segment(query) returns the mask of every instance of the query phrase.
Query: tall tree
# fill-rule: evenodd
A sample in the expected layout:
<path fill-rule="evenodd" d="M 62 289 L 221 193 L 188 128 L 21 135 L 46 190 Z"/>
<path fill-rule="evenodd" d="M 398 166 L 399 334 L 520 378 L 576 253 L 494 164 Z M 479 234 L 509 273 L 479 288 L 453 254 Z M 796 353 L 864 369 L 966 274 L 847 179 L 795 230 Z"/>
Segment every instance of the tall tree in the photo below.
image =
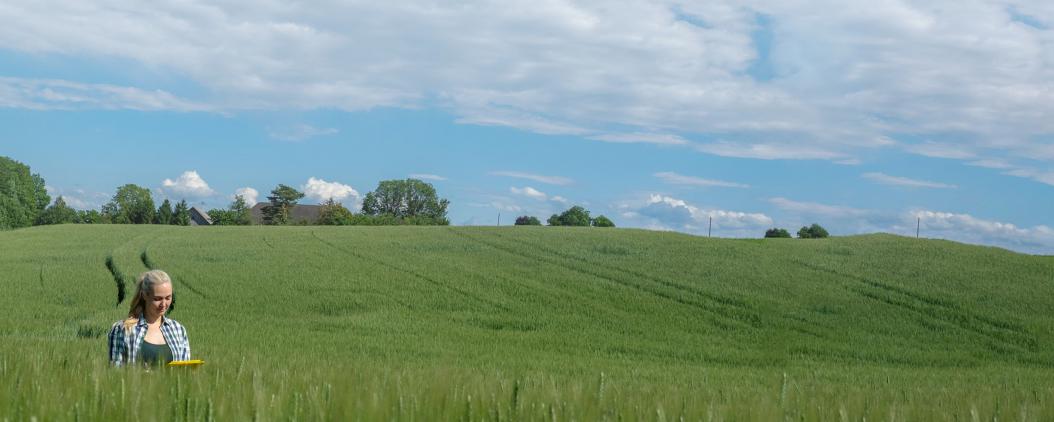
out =
<path fill-rule="evenodd" d="M 78 214 L 76 210 L 68 206 L 62 196 L 59 196 L 52 205 L 45 209 L 38 219 L 38 224 L 44 225 L 63 224 L 76 223 L 78 220 Z"/>
<path fill-rule="evenodd" d="M 190 225 L 190 219 L 189 206 L 185 200 L 182 200 L 176 205 L 170 225 L 175 225 L 186 226 Z"/>
<path fill-rule="evenodd" d="M 570 208 L 559 215 L 555 214 L 548 219 L 548 224 L 552 226 L 590 226 L 591 222 L 589 211 L 582 207 L 575 205 Z"/>
<path fill-rule="evenodd" d="M 242 195 L 236 195 L 228 210 L 228 216 L 232 225 L 252 225 L 251 210 L 250 208 Z"/>
<path fill-rule="evenodd" d="M 95 210 L 82 210 L 77 212 L 77 223 L 84 224 L 96 224 L 109 223 L 109 221 L 104 219 L 104 217 L 99 211 Z"/>
<path fill-rule="evenodd" d="M 321 204 L 320 216 L 317 224 L 322 225 L 347 225 L 352 224 L 353 216 L 352 212 L 342 205 L 341 203 L 337 202 L 332 198 L 331 198 Z"/>
<path fill-rule="evenodd" d="M 153 223 L 156 210 L 149 190 L 133 184 L 127 184 L 120 187 L 110 202 L 103 206 L 103 214 L 109 217 L 111 222 L 117 224 L 149 224 Z"/>
<path fill-rule="evenodd" d="M 298 191 L 294 188 L 280 183 L 275 189 L 271 191 L 271 195 L 267 197 L 270 204 L 262 209 L 263 215 L 264 223 L 270 225 L 284 225 L 289 223 L 291 210 L 300 199 L 304 197 L 304 193 Z"/>
<path fill-rule="evenodd" d="M 439 198 L 433 186 L 418 179 L 410 179 L 401 180 L 389 180 L 381 181 L 375 191 L 367 193 L 363 201 L 362 212 L 367 215 L 374 216 L 390 216 L 399 219 L 414 219 L 418 221 L 427 220 L 432 224 L 445 225 L 450 223 L 446 217 L 449 200 Z"/>
<path fill-rule="evenodd" d="M 163 202 L 159 208 L 155 218 L 155 224 L 168 225 L 170 224 L 173 217 L 173 210 L 170 201 L 166 198 Z"/>
<path fill-rule="evenodd" d="M 35 223 L 51 201 L 46 189 L 44 179 L 37 174 L 31 174 L 29 166 L 4 156 L 0 156 L 0 229 L 27 227 Z"/>

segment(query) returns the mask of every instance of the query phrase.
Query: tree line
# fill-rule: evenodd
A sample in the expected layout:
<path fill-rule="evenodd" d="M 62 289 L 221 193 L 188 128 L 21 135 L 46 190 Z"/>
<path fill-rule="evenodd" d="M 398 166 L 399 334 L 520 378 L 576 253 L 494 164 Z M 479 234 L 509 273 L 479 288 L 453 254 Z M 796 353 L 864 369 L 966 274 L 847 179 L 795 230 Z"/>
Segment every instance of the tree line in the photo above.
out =
<path fill-rule="evenodd" d="M 98 210 L 77 210 L 70 206 L 61 195 L 53 203 L 41 176 L 31 172 L 29 166 L 4 156 L 0 156 L 0 230 L 51 224 L 144 224 L 189 225 L 191 221 L 191 208 L 185 199 L 174 204 L 167 198 L 157 207 L 149 189 L 133 184 L 120 185 L 112 198 Z M 267 197 L 268 201 L 263 208 L 263 224 L 272 225 L 303 224 L 344 225 L 448 225 L 447 211 L 450 201 L 440 198 L 432 185 L 417 179 L 381 181 L 376 189 L 365 196 L 359 213 L 353 212 L 331 198 L 321 204 L 317 219 L 310 221 L 293 221 L 291 213 L 305 194 L 288 185 L 280 184 Z M 254 223 L 250 206 L 243 196 L 237 194 L 227 208 L 208 210 L 208 216 L 214 225 L 249 225 Z"/>
<path fill-rule="evenodd" d="M 590 218 L 590 212 L 582 207 L 576 205 L 559 214 L 553 214 L 547 221 L 548 226 L 582 226 L 605 227 L 615 227 L 614 222 L 602 214 L 594 218 Z M 541 222 L 537 217 L 531 216 L 520 216 L 515 220 L 515 225 L 536 226 L 540 226 Z"/>
<path fill-rule="evenodd" d="M 827 230 L 818 224 L 815 223 L 809 226 L 804 226 L 799 229 L 796 236 L 801 239 L 824 238 L 830 237 Z M 766 231 L 764 237 L 767 238 L 791 238 L 790 234 L 786 229 L 780 228 L 771 228 Z"/>

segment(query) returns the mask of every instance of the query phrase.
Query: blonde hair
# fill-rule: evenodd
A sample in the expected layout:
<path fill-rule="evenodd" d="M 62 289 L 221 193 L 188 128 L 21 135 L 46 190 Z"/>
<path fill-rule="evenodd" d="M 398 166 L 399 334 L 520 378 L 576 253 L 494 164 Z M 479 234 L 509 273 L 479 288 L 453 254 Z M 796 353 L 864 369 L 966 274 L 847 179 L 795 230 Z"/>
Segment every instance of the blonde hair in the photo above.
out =
<path fill-rule="evenodd" d="M 138 278 L 137 281 L 136 293 L 131 299 L 129 312 L 127 318 L 124 322 L 125 329 L 129 330 L 139 323 L 139 316 L 145 313 L 147 295 L 152 295 L 156 286 L 166 284 L 171 284 L 171 280 L 169 276 L 166 272 L 159 270 L 153 270 L 142 273 Z"/>

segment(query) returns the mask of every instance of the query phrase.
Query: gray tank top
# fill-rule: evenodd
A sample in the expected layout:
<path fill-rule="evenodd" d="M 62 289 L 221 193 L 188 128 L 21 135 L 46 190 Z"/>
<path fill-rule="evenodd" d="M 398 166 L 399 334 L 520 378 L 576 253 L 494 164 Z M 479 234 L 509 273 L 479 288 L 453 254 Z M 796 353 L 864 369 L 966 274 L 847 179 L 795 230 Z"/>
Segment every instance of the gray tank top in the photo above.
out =
<path fill-rule="evenodd" d="M 145 338 L 141 343 L 139 357 L 140 355 L 140 361 L 147 365 L 163 365 L 172 361 L 173 359 L 171 351 L 167 344 L 156 345 L 145 341 Z"/>

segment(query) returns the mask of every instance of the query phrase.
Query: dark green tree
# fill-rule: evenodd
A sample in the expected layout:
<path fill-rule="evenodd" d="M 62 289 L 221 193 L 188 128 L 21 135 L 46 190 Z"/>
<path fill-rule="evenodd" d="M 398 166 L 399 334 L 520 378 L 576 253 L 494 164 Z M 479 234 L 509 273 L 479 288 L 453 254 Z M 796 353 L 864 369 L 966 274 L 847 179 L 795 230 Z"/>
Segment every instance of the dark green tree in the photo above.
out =
<path fill-rule="evenodd" d="M 31 174 L 29 166 L 4 156 L 0 156 L 0 230 L 13 228 L 28 227 L 37 222 L 41 213 L 47 208 L 52 201 L 46 190 L 44 179 L 37 174 Z"/>
<path fill-rule="evenodd" d="M 785 229 L 781 228 L 773 228 L 766 230 L 764 237 L 767 238 L 791 238 L 791 234 Z"/>
<path fill-rule="evenodd" d="M 437 193 L 432 185 L 417 179 L 406 179 L 404 180 L 391 180 L 381 181 L 375 191 L 367 193 L 363 201 L 362 210 L 363 214 L 370 216 L 388 216 L 393 217 L 397 220 L 406 220 L 405 224 L 425 224 L 446 225 L 450 223 L 446 217 L 449 201 L 438 197 Z"/>
<path fill-rule="evenodd" d="M 605 216 L 601 215 L 592 220 L 592 225 L 595 227 L 615 227 L 614 222 Z"/>
<path fill-rule="evenodd" d="M 214 225 L 233 225 L 233 224 L 229 210 L 225 209 L 212 209 L 206 212 Z"/>
<path fill-rule="evenodd" d="M 304 193 L 300 192 L 293 188 L 283 184 L 279 184 L 275 189 L 271 191 L 271 195 L 267 197 L 270 203 L 262 209 L 264 224 L 271 225 L 284 225 L 289 223 L 291 210 L 300 199 L 304 197 Z"/>
<path fill-rule="evenodd" d="M 76 210 L 68 206 L 62 196 L 59 196 L 52 205 L 45 209 L 38 219 L 38 224 L 44 225 L 77 223 L 78 219 L 78 214 Z"/>
<path fill-rule="evenodd" d="M 250 208 L 242 195 L 236 195 L 228 210 L 230 221 L 232 225 L 252 225 L 251 210 Z"/>
<path fill-rule="evenodd" d="M 819 225 L 815 223 L 810 226 L 804 226 L 797 232 L 798 238 L 804 239 L 817 238 L 825 238 L 829 236 L 829 234 L 826 229 Z"/>
<path fill-rule="evenodd" d="M 166 198 L 161 204 L 155 217 L 155 224 L 167 225 L 171 224 L 173 216 L 173 210 L 170 201 Z"/>
<path fill-rule="evenodd" d="M 95 210 L 81 210 L 77 212 L 77 223 L 84 224 L 98 224 L 109 223 L 99 211 Z"/>
<path fill-rule="evenodd" d="M 321 204 L 320 216 L 316 224 L 323 225 L 349 225 L 353 223 L 354 214 L 340 203 L 331 198 Z"/>
<path fill-rule="evenodd" d="M 515 220 L 515 225 L 541 225 L 541 221 L 537 217 L 531 216 L 520 216 Z"/>
<path fill-rule="evenodd" d="M 190 217 L 189 206 L 185 200 L 181 200 L 176 206 L 170 223 L 171 225 L 188 226 L 190 225 Z"/>
<path fill-rule="evenodd" d="M 149 224 L 153 223 L 156 210 L 149 190 L 133 184 L 127 184 L 120 187 L 110 202 L 103 206 L 102 210 L 112 223 L 119 224 Z"/>
<path fill-rule="evenodd" d="M 559 215 L 554 214 L 548 221 L 550 226 L 590 226 L 591 222 L 589 211 L 582 207 L 575 205 Z"/>

